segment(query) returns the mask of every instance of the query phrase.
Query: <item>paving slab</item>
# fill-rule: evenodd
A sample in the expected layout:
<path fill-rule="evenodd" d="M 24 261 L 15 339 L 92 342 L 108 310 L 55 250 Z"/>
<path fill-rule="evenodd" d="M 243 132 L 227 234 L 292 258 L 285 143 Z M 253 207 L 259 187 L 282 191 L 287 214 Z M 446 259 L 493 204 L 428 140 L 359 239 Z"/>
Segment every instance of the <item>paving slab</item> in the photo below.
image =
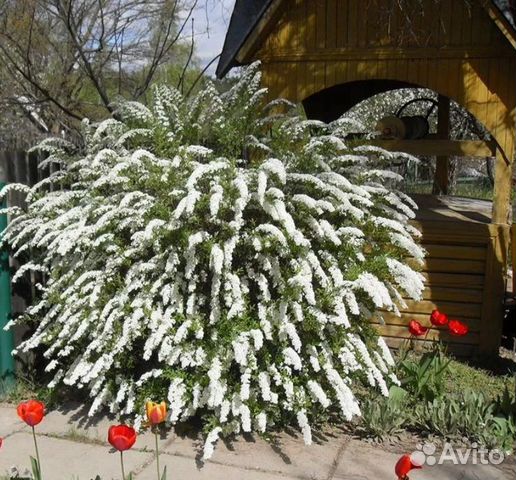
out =
<path fill-rule="evenodd" d="M 38 444 L 41 457 L 43 477 L 53 480 L 92 480 L 98 473 L 103 480 L 117 479 L 121 478 L 119 453 L 108 447 L 91 444 L 73 442 L 61 439 L 46 437 L 38 437 Z M 12 466 L 16 466 L 21 471 L 30 466 L 30 456 L 35 456 L 32 434 L 24 432 L 20 432 L 12 435 L 4 441 L 0 455 L 0 476 L 5 475 Z M 127 474 L 131 470 L 138 471 L 152 460 L 151 454 L 131 450 L 124 453 L 124 461 Z"/>
<path fill-rule="evenodd" d="M 233 441 L 217 441 L 212 459 L 206 464 L 218 464 L 283 475 L 310 480 L 327 479 L 341 452 L 350 438 L 336 429 L 326 431 L 320 434 L 314 434 L 314 443 L 310 446 L 305 445 L 301 435 L 294 431 L 277 435 L 272 442 L 266 441 L 257 436 L 252 435 L 239 437 Z M 188 436 L 179 436 L 163 449 L 164 453 L 194 459 L 202 453 L 202 439 L 198 434 Z"/>
<path fill-rule="evenodd" d="M 160 468 L 167 466 L 168 479 L 173 480 L 269 480 L 288 479 L 293 477 L 286 476 L 281 474 L 251 470 L 208 462 L 200 469 L 196 466 L 196 462 L 192 459 L 183 457 L 166 455 L 160 456 Z M 140 473 L 135 476 L 135 480 L 156 480 L 157 476 L 156 467 L 156 463 L 153 461 Z"/>
<path fill-rule="evenodd" d="M 88 417 L 88 407 L 77 405 L 73 405 L 65 410 L 60 409 L 48 412 L 43 420 L 36 428 L 39 435 L 43 435 L 80 441 L 85 440 L 89 442 L 94 442 L 102 444 L 107 444 L 107 439 L 109 427 L 120 423 L 115 416 L 101 414 Z M 154 434 L 147 430 L 138 435 L 135 448 L 139 450 L 154 450 L 155 441 Z M 161 435 L 161 441 L 165 442 L 171 440 L 174 436 L 173 432 L 168 432 Z"/>
<path fill-rule="evenodd" d="M 394 466 L 401 455 L 388 452 L 357 440 L 352 440 L 343 453 L 334 474 L 334 480 L 366 480 L 389 479 L 394 478 Z M 446 463 L 442 465 L 424 465 L 422 469 L 412 471 L 410 475 L 411 480 L 514 480 L 514 475 L 510 475 L 491 465 L 455 465 L 451 463 Z"/>
<path fill-rule="evenodd" d="M 11 434 L 26 429 L 26 424 L 19 419 L 16 412 L 16 409 L 11 406 L 6 406 L 0 405 L 0 437 L 6 437 Z"/>

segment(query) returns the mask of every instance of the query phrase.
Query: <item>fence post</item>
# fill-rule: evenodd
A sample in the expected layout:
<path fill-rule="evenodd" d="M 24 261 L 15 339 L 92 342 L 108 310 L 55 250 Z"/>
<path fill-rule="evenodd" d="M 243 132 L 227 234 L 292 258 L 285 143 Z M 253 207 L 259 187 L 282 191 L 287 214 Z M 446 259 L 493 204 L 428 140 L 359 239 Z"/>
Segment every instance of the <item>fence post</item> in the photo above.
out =
<path fill-rule="evenodd" d="M 11 318 L 12 313 L 10 276 L 9 261 L 9 254 L 5 248 L 0 251 L 0 393 L 5 393 L 13 387 L 15 379 L 14 365 L 14 361 L 11 353 L 14 347 L 14 336 L 12 331 L 4 331 L 3 328 Z M 7 183 L 7 178 L 6 165 L 0 164 L 0 191 Z M 7 215 L 0 213 L 0 240 L 3 235 L 3 233 L 7 226 Z M 0 205 L 1 209 L 8 203 L 6 198 Z"/>

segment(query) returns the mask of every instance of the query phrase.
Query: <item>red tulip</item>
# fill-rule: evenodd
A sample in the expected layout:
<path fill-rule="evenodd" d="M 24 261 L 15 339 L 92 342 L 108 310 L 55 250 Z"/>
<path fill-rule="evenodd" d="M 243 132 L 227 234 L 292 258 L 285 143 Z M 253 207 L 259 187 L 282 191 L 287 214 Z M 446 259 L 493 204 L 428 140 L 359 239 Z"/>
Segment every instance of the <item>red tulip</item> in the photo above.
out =
<path fill-rule="evenodd" d="M 432 311 L 430 318 L 431 324 L 438 327 L 446 325 L 448 322 L 448 318 L 446 314 L 440 312 L 440 311 L 436 309 Z"/>
<path fill-rule="evenodd" d="M 44 404 L 36 400 L 28 400 L 28 401 L 20 403 L 17 408 L 17 412 L 19 417 L 26 423 L 30 426 L 33 427 L 41 422 L 44 416 Z"/>
<path fill-rule="evenodd" d="M 108 433 L 108 440 L 111 445 L 116 449 L 121 452 L 130 449 L 134 444 L 136 440 L 136 431 L 132 427 L 125 425 L 118 425 L 116 426 L 110 426 Z"/>
<path fill-rule="evenodd" d="M 419 322 L 415 320 L 411 320 L 409 323 L 408 328 L 411 335 L 416 336 L 421 336 L 427 333 L 428 329 L 420 324 Z"/>
<path fill-rule="evenodd" d="M 468 326 L 461 322 L 457 320 L 450 320 L 448 324 L 449 331 L 452 335 L 459 336 L 463 336 L 467 334 L 469 330 Z"/>
<path fill-rule="evenodd" d="M 423 466 L 414 464 L 412 460 L 410 455 L 406 454 L 401 457 L 396 464 L 395 468 L 395 472 L 399 480 L 409 480 L 408 473 L 413 469 L 421 469 Z"/>
<path fill-rule="evenodd" d="M 0 437 L 0 449 L 2 447 L 3 441 L 2 437 Z"/>

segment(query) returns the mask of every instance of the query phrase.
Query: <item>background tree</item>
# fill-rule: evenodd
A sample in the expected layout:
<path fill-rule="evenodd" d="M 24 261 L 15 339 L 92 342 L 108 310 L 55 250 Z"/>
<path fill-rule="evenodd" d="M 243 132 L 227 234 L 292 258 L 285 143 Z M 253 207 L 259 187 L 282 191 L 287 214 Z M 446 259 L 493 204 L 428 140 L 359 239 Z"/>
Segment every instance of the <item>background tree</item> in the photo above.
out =
<path fill-rule="evenodd" d="M 144 99 L 152 82 L 160 75 L 167 79 L 171 70 L 175 71 L 178 82 L 182 82 L 188 66 L 195 65 L 193 42 L 193 14 L 203 0 L 6 0 L 0 6 L 0 76 L 2 83 L 0 94 L 0 105 L 12 115 L 15 110 L 21 118 L 30 120 L 36 130 L 53 133 L 75 132 L 80 121 L 84 116 L 98 121 L 112 114 L 114 100 L 121 96 L 135 100 Z"/>

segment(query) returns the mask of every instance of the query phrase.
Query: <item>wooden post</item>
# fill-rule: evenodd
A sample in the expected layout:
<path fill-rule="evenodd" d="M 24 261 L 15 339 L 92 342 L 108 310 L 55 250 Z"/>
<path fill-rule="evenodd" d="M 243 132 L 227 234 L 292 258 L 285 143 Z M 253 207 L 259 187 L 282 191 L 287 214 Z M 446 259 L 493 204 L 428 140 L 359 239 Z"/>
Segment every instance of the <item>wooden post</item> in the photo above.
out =
<path fill-rule="evenodd" d="M 493 196 L 493 223 L 508 224 L 511 211 L 511 200 L 512 178 L 513 173 L 512 152 L 508 152 L 507 156 L 503 154 L 499 147 L 497 151 L 495 163 L 495 174 Z M 508 163 L 507 159 L 511 159 Z"/>
<path fill-rule="evenodd" d="M 439 195 L 447 195 L 449 192 L 449 157 L 445 156 L 438 156 L 436 160 L 436 168 L 432 193 Z M 438 99 L 438 119 L 437 130 L 438 138 L 443 139 L 449 139 L 450 127 L 450 99 L 447 97 L 439 94 Z"/>

